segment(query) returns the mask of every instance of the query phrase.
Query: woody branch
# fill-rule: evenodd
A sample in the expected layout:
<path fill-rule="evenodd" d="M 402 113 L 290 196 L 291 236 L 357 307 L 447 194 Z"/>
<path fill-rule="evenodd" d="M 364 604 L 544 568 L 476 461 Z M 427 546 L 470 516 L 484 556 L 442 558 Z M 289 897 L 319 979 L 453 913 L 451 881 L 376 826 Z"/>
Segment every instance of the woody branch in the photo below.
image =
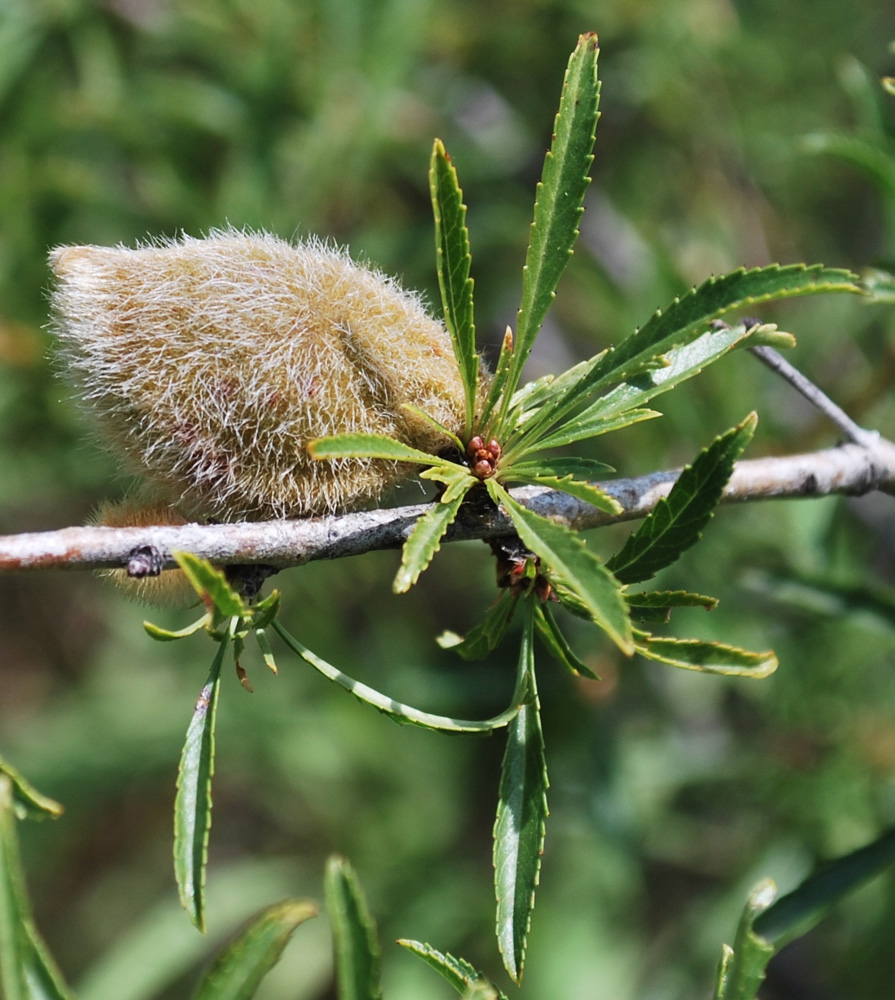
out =
<path fill-rule="evenodd" d="M 315 560 L 340 558 L 376 550 L 400 548 L 428 503 L 319 518 L 221 524 L 131 528 L 73 527 L 53 531 L 0 536 L 0 571 L 29 571 L 49 569 L 97 569 L 126 566 L 134 551 L 152 547 L 172 567 L 171 552 L 187 551 L 220 565 L 261 564 L 283 569 Z M 861 441 L 810 453 L 741 461 L 735 467 L 721 500 L 728 503 L 777 498 L 807 498 L 834 494 L 861 495 L 876 490 L 895 495 L 895 444 L 871 432 L 863 432 Z M 681 470 L 677 469 L 599 484 L 622 505 L 623 512 L 612 516 L 558 491 L 534 487 L 514 489 L 513 496 L 534 511 L 577 529 L 598 527 L 643 517 L 669 492 Z M 510 519 L 489 505 L 466 504 L 446 541 L 486 539 L 513 534 Z"/>

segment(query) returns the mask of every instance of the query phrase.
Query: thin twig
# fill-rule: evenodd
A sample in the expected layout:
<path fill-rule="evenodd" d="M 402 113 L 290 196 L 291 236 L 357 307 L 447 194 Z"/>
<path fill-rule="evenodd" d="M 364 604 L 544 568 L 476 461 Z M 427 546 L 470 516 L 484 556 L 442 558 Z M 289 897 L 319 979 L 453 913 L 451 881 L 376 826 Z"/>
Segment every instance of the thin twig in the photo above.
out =
<path fill-rule="evenodd" d="M 774 349 L 767 346 L 753 346 L 749 350 L 767 366 L 782 377 L 838 427 L 841 432 L 852 442 L 869 447 L 879 438 L 879 433 L 861 428 L 815 384 Z"/>
<path fill-rule="evenodd" d="M 132 553 L 143 546 L 156 549 L 164 565 L 171 566 L 172 551 L 187 551 L 218 564 L 260 564 L 283 568 L 321 559 L 331 559 L 401 546 L 428 504 L 358 512 L 331 517 L 291 521 L 133 528 L 77 527 L 53 531 L 0 537 L 0 571 L 55 569 L 93 569 L 126 566 Z M 866 446 L 853 443 L 813 453 L 738 462 L 722 498 L 725 503 L 770 498 L 802 498 L 832 494 L 860 495 L 874 490 L 895 493 L 895 445 L 878 436 Z M 672 470 L 599 484 L 624 508 L 620 515 L 610 515 L 561 492 L 533 486 L 513 490 L 514 497 L 536 512 L 574 528 L 592 528 L 644 517 L 670 490 L 681 470 Z M 448 541 L 495 538 L 512 534 L 512 525 L 505 515 L 488 505 L 466 504 L 448 535 Z"/>

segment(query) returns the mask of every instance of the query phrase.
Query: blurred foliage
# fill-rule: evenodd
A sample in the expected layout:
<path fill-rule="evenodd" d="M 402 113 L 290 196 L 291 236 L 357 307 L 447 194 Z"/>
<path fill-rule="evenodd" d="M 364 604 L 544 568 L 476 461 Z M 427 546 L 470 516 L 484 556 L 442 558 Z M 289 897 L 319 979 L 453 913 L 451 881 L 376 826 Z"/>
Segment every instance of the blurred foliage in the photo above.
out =
<path fill-rule="evenodd" d="M 892 5 L 713 0 L 634 1 L 424 0 L 2 0 L 0 23 L 0 527 L 5 533 L 73 524 L 125 486 L 89 435 L 46 361 L 46 248 L 62 242 L 111 243 L 230 224 L 330 236 L 438 300 L 426 169 L 433 136 L 440 135 L 461 172 L 470 209 L 479 328 L 496 345 L 517 301 L 531 205 L 568 52 L 581 30 L 600 32 L 603 93 L 592 184 L 580 242 L 529 370 L 557 372 L 642 323 L 655 307 L 704 278 L 743 265 L 809 260 L 857 269 L 893 257 L 892 200 L 858 165 L 806 153 L 806 134 L 860 134 L 872 115 L 891 142 L 895 106 L 875 82 L 891 69 Z M 522 997 L 675 999 L 708 994 L 721 938 L 731 939 L 748 888 L 767 874 L 786 892 L 821 858 L 847 853 L 895 822 L 895 616 L 840 602 L 780 601 L 779 579 L 819 578 L 851 588 L 892 584 L 895 529 L 888 498 L 756 504 L 719 513 L 701 545 L 661 581 L 671 588 L 681 578 L 723 598 L 719 610 L 697 619 L 701 635 L 777 651 L 782 666 L 771 679 L 755 683 L 683 674 L 592 647 L 589 661 L 601 683 L 545 674 L 540 689 L 552 763 L 551 824 Z M 180 912 L 170 871 L 171 808 L 178 751 L 208 662 L 201 639 L 163 648 L 144 636 L 141 612 L 85 575 L 0 578 L 0 742 L 3 754 L 67 810 L 57 823 L 27 826 L 23 846 L 39 927 L 83 1000 L 137 996 L 133 968 L 146 966 L 162 998 L 184 995 L 207 948 Z M 210 936 L 217 942 L 260 907 L 284 896 L 319 896 L 323 859 L 335 849 L 353 859 L 386 942 L 400 936 L 425 940 L 493 969 L 490 838 L 501 743 L 444 737 L 390 724 L 282 655 L 278 679 L 251 662 L 254 696 L 223 678 L 208 906 Z M 307 644 L 354 675 L 411 703 L 480 718 L 502 709 L 513 681 L 513 662 L 462 663 L 431 641 L 445 627 L 462 632 L 493 596 L 486 548 L 449 545 L 414 594 L 390 595 L 395 553 L 302 568 L 282 577 L 287 618 Z M 629 475 L 679 463 L 753 407 L 762 418 L 751 455 L 829 445 L 835 433 L 763 367 L 736 356 L 662 403 L 669 417 L 616 434 L 596 456 Z M 895 422 L 895 321 L 891 309 L 830 298 L 767 310 L 801 340 L 791 357 L 858 420 L 891 436 Z M 874 882 L 770 966 L 765 995 L 889 1000 L 894 969 L 895 895 L 885 879 Z M 260 998 L 329 997 L 329 942 L 313 921 L 261 987 Z M 396 949 L 384 968 L 388 998 L 438 996 L 428 969 Z"/>

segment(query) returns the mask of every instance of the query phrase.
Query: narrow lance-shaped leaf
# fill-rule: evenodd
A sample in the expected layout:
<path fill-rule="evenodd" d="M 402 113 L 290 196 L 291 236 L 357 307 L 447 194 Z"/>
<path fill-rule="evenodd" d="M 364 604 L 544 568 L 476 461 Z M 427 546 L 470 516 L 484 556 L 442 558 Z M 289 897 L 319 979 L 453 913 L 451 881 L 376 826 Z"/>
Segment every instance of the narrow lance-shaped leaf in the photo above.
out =
<path fill-rule="evenodd" d="M 259 915 L 218 955 L 210 969 L 204 975 L 193 995 L 193 1000 L 250 1000 L 255 994 L 263 978 L 279 959 L 294 930 L 303 922 L 317 915 L 318 908 L 313 902 L 298 900 L 286 900 L 268 908 Z"/>
<path fill-rule="evenodd" d="M 630 655 L 634 649 L 628 610 L 619 582 L 602 561 L 588 549 L 577 533 L 530 511 L 518 503 L 493 479 L 488 479 L 486 485 L 493 499 L 504 506 L 512 519 L 515 528 L 526 547 L 541 558 L 552 581 L 575 595 L 589 619 L 599 625 L 626 654 Z"/>
<path fill-rule="evenodd" d="M 385 435 L 369 433 L 350 433 L 319 438 L 309 443 L 307 449 L 312 458 L 320 460 L 331 459 L 367 457 L 402 462 L 430 465 L 453 465 L 433 455 L 408 446 L 396 439 Z"/>
<path fill-rule="evenodd" d="M 702 530 L 710 519 L 737 460 L 754 433 L 757 417 L 753 412 L 739 425 L 719 437 L 683 470 L 667 497 L 660 500 L 619 552 L 608 560 L 607 566 L 622 583 L 638 582 L 649 578 L 661 569 L 671 564 L 701 537 Z"/>
<path fill-rule="evenodd" d="M 272 627 L 295 653 L 329 680 L 336 683 L 360 701 L 373 707 L 399 723 L 406 723 L 433 730 L 451 733 L 475 733 L 488 734 L 496 729 L 506 726 L 518 710 L 519 698 L 518 693 L 514 691 L 513 700 L 506 710 L 493 718 L 481 721 L 472 721 L 425 712 L 397 701 L 350 677 L 318 656 L 293 637 L 278 621 L 273 621 Z"/>
<path fill-rule="evenodd" d="M 535 677 L 533 643 L 534 619 L 533 598 L 529 596 L 519 660 L 528 682 L 527 695 L 518 713 L 509 726 L 499 789 L 499 800 L 494 831 L 494 855 L 498 943 L 507 972 L 516 983 L 521 982 L 526 945 L 543 850 L 547 812 L 546 792 L 548 785 Z"/>
<path fill-rule="evenodd" d="M 573 412 L 593 394 L 588 377 L 607 352 L 583 365 L 576 366 L 556 380 L 563 382 L 562 391 L 553 392 L 538 409 L 524 417 L 507 442 L 507 448 L 521 447 L 525 452 L 574 443 L 658 414 L 653 410 L 643 408 L 643 404 L 689 379 L 730 351 L 750 342 L 757 331 L 773 327 L 747 327 L 742 324 L 706 332 L 693 341 L 671 349 L 662 355 L 665 365 L 640 372 L 597 398 L 583 409 Z M 565 378 L 580 368 L 577 378 Z"/>
<path fill-rule="evenodd" d="M 42 819 L 48 817 L 56 818 L 64 812 L 64 806 L 42 794 L 27 781 L 22 774 L 7 761 L 0 757 L 0 775 L 6 774 L 12 782 L 12 805 L 16 815 L 20 819 Z"/>
<path fill-rule="evenodd" d="M 456 356 L 464 389 L 466 408 L 466 436 L 471 433 L 475 413 L 479 359 L 476 353 L 473 305 L 473 282 L 470 276 L 471 258 L 466 221 L 466 210 L 455 169 L 440 140 L 435 140 L 430 167 L 430 185 L 434 214 L 439 284 L 444 308 L 445 318 Z"/>
<path fill-rule="evenodd" d="M 420 575 L 427 567 L 438 550 L 443 536 L 455 519 L 465 496 L 462 492 L 447 503 L 443 501 L 434 505 L 418 520 L 403 547 L 401 564 L 393 584 L 393 590 L 397 593 L 406 592 L 417 580 Z"/>
<path fill-rule="evenodd" d="M 601 361 L 554 402 L 551 419 L 555 421 L 598 389 L 649 372 L 653 363 L 673 349 L 691 343 L 705 333 L 711 321 L 734 310 L 741 310 L 769 301 L 825 292 L 861 292 L 855 276 L 848 271 L 815 265 L 810 267 L 801 264 L 785 266 L 775 264 L 751 270 L 741 269 L 719 277 L 709 279 L 697 288 L 673 301 L 666 310 L 657 312 L 637 331 L 605 354 Z"/>
<path fill-rule="evenodd" d="M 428 965 L 435 970 L 461 995 L 483 983 L 487 987 L 494 988 L 481 973 L 465 960 L 439 951 L 428 944 L 408 939 L 399 939 L 397 943 L 419 957 Z M 495 996 L 501 1000 L 507 1000 L 505 994 L 495 990 Z"/>
<path fill-rule="evenodd" d="M 573 674 L 586 677 L 593 680 L 601 679 L 587 665 L 577 657 L 557 623 L 548 604 L 535 607 L 535 624 L 539 637 L 554 657 Z"/>
<path fill-rule="evenodd" d="M 584 195 L 588 184 L 597 121 L 600 88 L 597 75 L 598 39 L 594 33 L 581 36 L 568 64 L 558 111 L 554 125 L 554 139 L 545 159 L 541 180 L 538 185 L 530 241 L 523 274 L 523 291 L 517 326 L 516 341 L 507 387 L 507 402 L 518 384 L 523 366 L 553 298 L 558 281 L 567 264 L 577 237 Z"/>
<path fill-rule="evenodd" d="M 325 885 L 327 907 L 332 925 L 334 957 L 339 1000 L 377 1000 L 381 997 L 380 982 L 381 955 L 375 924 L 369 912 L 365 898 L 354 870 L 344 858 L 333 856 L 327 861 Z"/>
<path fill-rule="evenodd" d="M 226 578 L 224 572 L 211 565 L 208 561 L 197 557 L 187 552 L 173 552 L 172 557 L 184 573 L 200 597 L 207 606 L 213 605 L 223 616 L 239 616 L 245 614 L 245 608 L 241 598 L 232 588 Z M 199 628 L 195 622 L 193 627 Z M 153 634 L 154 639 L 160 637 Z"/>
<path fill-rule="evenodd" d="M 707 673 L 761 679 L 773 673 L 779 664 L 773 651 L 752 652 L 721 643 L 690 639 L 657 637 L 635 628 L 635 650 L 644 657 L 676 667 Z"/>
<path fill-rule="evenodd" d="M 174 848 L 174 867 L 181 903 L 195 926 L 204 933 L 205 927 L 204 892 L 208 842 L 211 823 L 211 782 L 214 766 L 214 729 L 222 663 L 229 643 L 221 640 L 205 684 L 196 703 L 187 734 L 179 766 L 174 816 L 175 829 Z"/>

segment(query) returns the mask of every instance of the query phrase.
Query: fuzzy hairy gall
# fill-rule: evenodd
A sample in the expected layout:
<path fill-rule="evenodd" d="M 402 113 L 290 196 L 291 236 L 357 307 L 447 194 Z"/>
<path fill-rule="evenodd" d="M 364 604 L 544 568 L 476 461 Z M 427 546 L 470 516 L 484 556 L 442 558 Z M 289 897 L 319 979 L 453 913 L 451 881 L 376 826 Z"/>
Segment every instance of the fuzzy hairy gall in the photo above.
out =
<path fill-rule="evenodd" d="M 314 239 L 294 245 L 268 234 L 223 230 L 198 239 L 188 237 L 136 247 L 67 246 L 53 249 L 49 259 L 57 280 L 52 302 L 64 371 L 94 414 L 100 436 L 128 470 L 143 477 L 155 496 L 171 501 L 185 516 L 221 519 L 295 517 L 337 512 L 377 498 L 408 472 L 405 467 L 379 460 L 313 461 L 305 448 L 310 439 L 338 433 L 368 432 L 392 435 L 415 448 L 435 453 L 449 442 L 430 424 L 402 407 L 406 402 L 422 408 L 452 433 L 463 433 L 464 392 L 448 332 L 425 311 L 420 298 L 384 275 L 353 262 L 346 253 Z"/>

